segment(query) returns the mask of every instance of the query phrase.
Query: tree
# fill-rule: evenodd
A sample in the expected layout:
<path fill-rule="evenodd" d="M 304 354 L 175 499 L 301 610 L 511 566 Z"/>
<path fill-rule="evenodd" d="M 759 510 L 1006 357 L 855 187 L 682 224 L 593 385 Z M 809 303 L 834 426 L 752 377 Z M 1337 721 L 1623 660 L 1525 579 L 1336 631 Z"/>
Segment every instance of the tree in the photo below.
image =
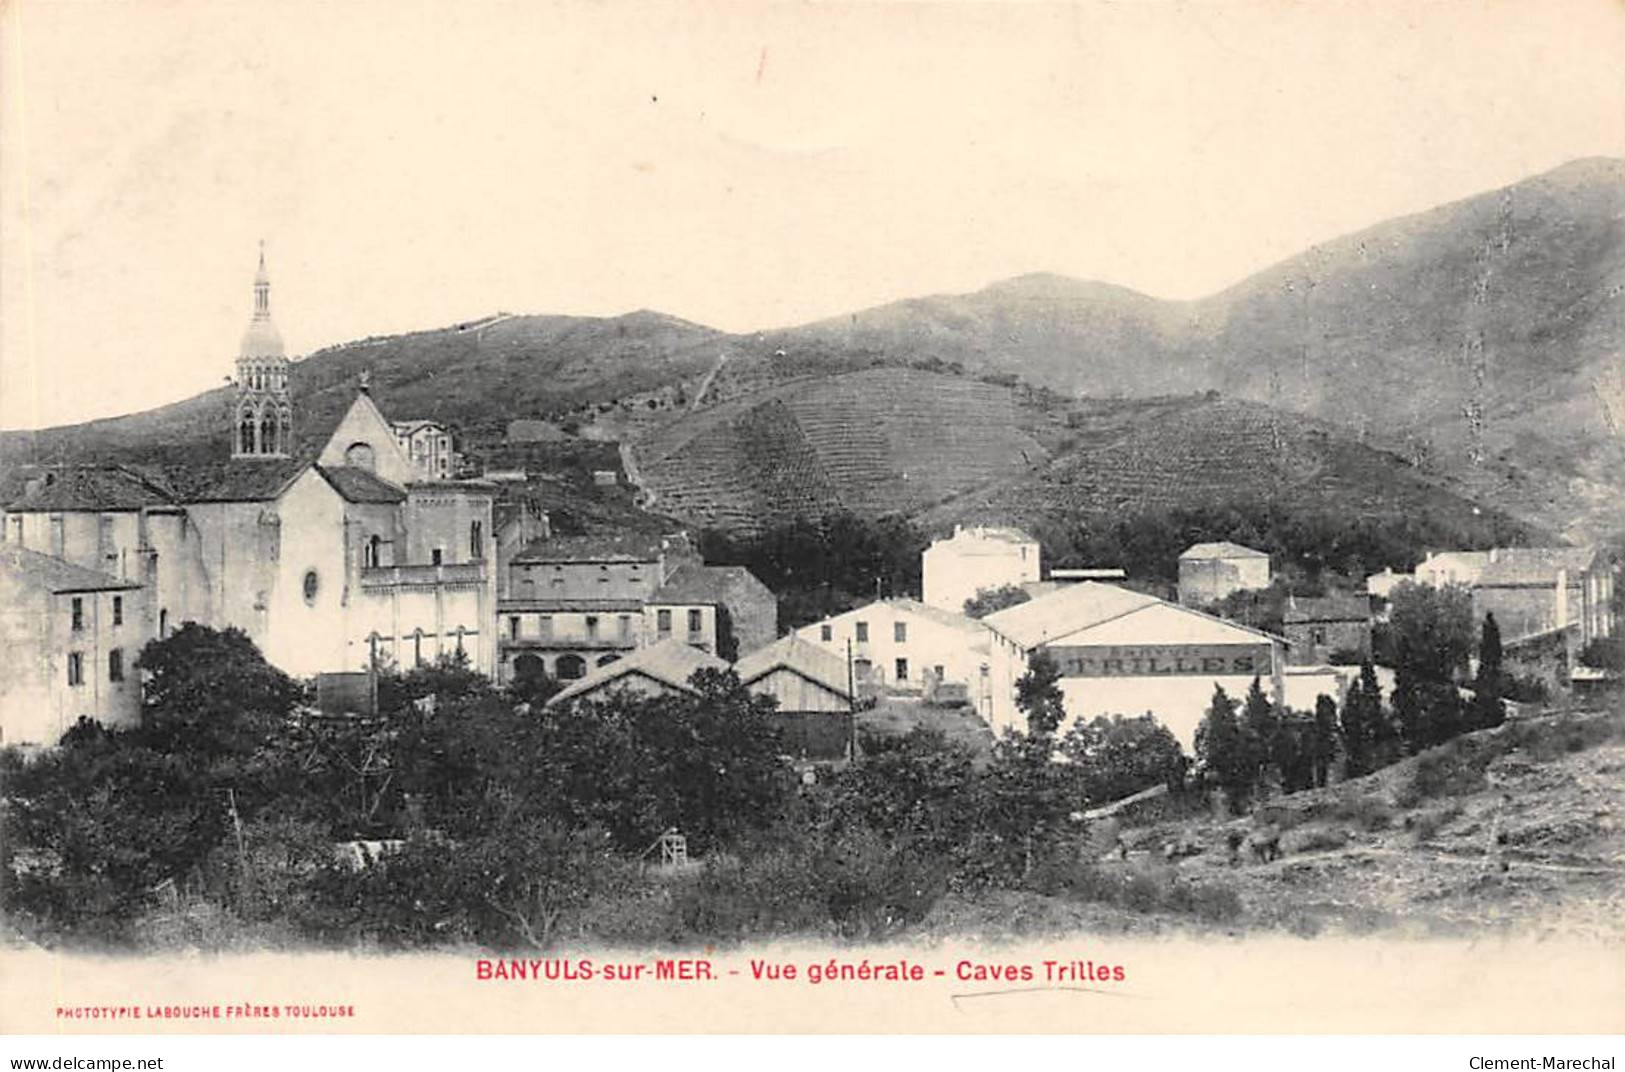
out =
<path fill-rule="evenodd" d="M 1096 805 L 1114 801 L 1161 783 L 1175 789 L 1181 785 L 1189 762 L 1173 734 L 1149 713 L 1139 717 L 1101 716 L 1088 722 L 1080 721 L 1060 740 L 1060 752 L 1069 761 L 1071 772 L 1085 800 Z"/>
<path fill-rule="evenodd" d="M 1017 706 L 1026 714 L 1029 735 L 1035 737 L 1052 738 L 1066 717 L 1063 690 L 1059 687 L 1060 673 L 1059 665 L 1049 653 L 1039 650 L 1029 659 L 1027 672 L 1016 682 Z"/>
<path fill-rule="evenodd" d="M 1329 696 L 1323 694 L 1317 696 L 1313 721 L 1313 730 L 1309 755 L 1313 787 L 1325 787 L 1329 782 L 1330 769 L 1336 757 L 1337 743 L 1338 713 L 1336 701 Z"/>
<path fill-rule="evenodd" d="M 1237 702 L 1229 698 L 1221 686 L 1216 686 L 1208 711 L 1196 732 L 1195 743 L 1197 758 L 1202 768 L 1224 792 L 1232 814 L 1243 814 L 1250 800 L 1257 770 L 1255 757 L 1236 714 Z"/>
<path fill-rule="evenodd" d="M 1241 723 L 1243 740 L 1253 768 L 1253 785 L 1255 794 L 1263 795 L 1267 786 L 1271 769 L 1281 767 L 1284 754 L 1294 745 L 1283 734 L 1283 724 L 1276 706 L 1263 690 L 1260 677 L 1255 676 L 1250 685 L 1244 704 Z M 1289 762 L 1296 758 L 1288 755 Z"/>
<path fill-rule="evenodd" d="M 143 691 L 142 732 L 144 743 L 160 751 L 178 751 L 207 756 L 245 756 L 255 750 L 276 724 L 285 721 L 303 697 L 303 687 L 269 664 L 244 632 L 235 628 L 217 630 L 189 621 L 168 636 L 148 642 L 134 665 L 146 675 Z"/>
<path fill-rule="evenodd" d="M 1007 584 L 1001 586 L 979 589 L 974 596 L 965 601 L 963 611 L 966 616 L 975 619 L 980 619 L 1000 610 L 1028 602 L 1031 597 L 1027 591 L 1018 585 Z"/>
<path fill-rule="evenodd" d="M 1341 730 L 1344 751 L 1347 758 L 1346 776 L 1350 778 L 1362 777 L 1373 772 L 1379 765 L 1379 747 L 1385 740 L 1386 718 L 1383 711 L 1381 694 L 1372 663 L 1368 660 L 1363 663 L 1359 677 L 1350 689 L 1342 711 Z"/>
<path fill-rule="evenodd" d="M 1396 586 L 1392 594 L 1388 633 L 1389 655 L 1395 670 L 1410 669 L 1417 678 L 1435 681 L 1453 681 L 1466 669 L 1475 638 L 1471 597 L 1467 589 L 1458 585 L 1438 587 L 1405 582 Z"/>
<path fill-rule="evenodd" d="M 1038 862 L 1056 848 L 1072 803 L 1071 792 L 1060 766 L 1055 763 L 1055 733 L 1065 718 L 1064 695 L 1059 685 L 1060 667 L 1048 653 L 1039 650 L 1029 659 L 1028 670 L 1017 682 L 1017 705 L 1027 716 L 1028 731 L 1024 735 L 1009 729 L 995 745 L 992 760 L 983 778 L 985 828 L 991 842 L 991 851 L 1005 871 L 1027 876 Z"/>
<path fill-rule="evenodd" d="M 1501 725 L 1505 721 L 1506 713 L 1504 699 L 1506 685 L 1500 631 L 1493 613 L 1487 613 L 1481 627 L 1477 669 L 1473 687 L 1474 693 L 1467 716 L 1467 729 L 1486 729 Z"/>

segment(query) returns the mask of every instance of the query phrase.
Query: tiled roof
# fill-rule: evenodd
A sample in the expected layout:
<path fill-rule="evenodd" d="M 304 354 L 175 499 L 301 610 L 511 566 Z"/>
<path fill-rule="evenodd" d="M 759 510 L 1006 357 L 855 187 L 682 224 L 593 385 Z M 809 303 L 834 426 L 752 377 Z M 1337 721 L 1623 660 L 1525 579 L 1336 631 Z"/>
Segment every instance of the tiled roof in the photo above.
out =
<path fill-rule="evenodd" d="M 175 505 L 172 492 L 157 479 L 124 467 L 108 465 L 45 466 L 20 466 L 8 475 L 5 485 L 7 509 L 20 512 L 37 511 L 119 511 Z"/>
<path fill-rule="evenodd" d="M 1194 544 L 1180 555 L 1180 559 L 1220 559 L 1243 558 L 1268 558 L 1268 554 L 1228 541 L 1219 541 Z"/>
<path fill-rule="evenodd" d="M 216 462 L 188 465 L 171 469 L 168 474 L 181 502 L 258 502 L 276 498 L 288 484 L 309 466 L 310 460 L 302 458 L 250 458 L 238 459 L 226 457 Z"/>
<path fill-rule="evenodd" d="M 1142 593 L 1095 582 L 1079 582 L 1049 594 L 989 615 L 982 620 L 985 625 L 1025 648 L 1033 648 L 1055 638 L 1097 625 L 1122 615 L 1163 601 Z"/>
<path fill-rule="evenodd" d="M 532 543 L 512 559 L 516 563 L 582 562 L 653 562 L 660 556 L 664 540 L 662 536 L 645 533 L 620 531 L 598 535 L 549 537 Z"/>
<path fill-rule="evenodd" d="M 141 586 L 137 583 L 120 579 L 109 574 L 77 566 L 62 559 L 25 549 L 15 544 L 0 544 L 0 565 L 7 570 L 35 580 L 48 590 L 55 593 L 135 589 Z"/>
<path fill-rule="evenodd" d="M 554 706 L 575 697 L 601 689 L 628 675 L 639 674 L 683 692 L 694 692 L 689 680 L 701 669 L 728 670 L 728 664 L 720 658 L 695 648 L 680 640 L 674 639 L 636 650 L 630 654 L 607 665 L 597 667 L 556 694 L 548 701 L 547 706 Z"/>
<path fill-rule="evenodd" d="M 721 605 L 729 603 L 731 598 L 743 590 L 756 589 L 766 591 L 765 586 L 743 566 L 710 566 L 686 565 L 673 574 L 649 599 L 650 604 L 704 604 Z"/>
<path fill-rule="evenodd" d="M 399 503 L 407 498 L 404 490 L 365 469 L 349 466 L 316 466 L 317 470 L 347 501 L 359 503 Z"/>
<path fill-rule="evenodd" d="M 734 667 L 742 683 L 747 685 L 779 668 L 789 670 L 846 698 L 850 697 L 848 667 L 842 658 L 791 633 L 741 658 Z"/>
<path fill-rule="evenodd" d="M 1324 597 L 1294 597 L 1284 612 L 1283 622 L 1290 623 L 1357 621 L 1368 621 L 1371 615 L 1369 595 L 1335 595 Z"/>
<path fill-rule="evenodd" d="M 924 618 L 944 626 L 972 634 L 981 634 L 985 629 L 978 621 L 956 613 L 928 605 L 910 598 L 898 597 L 881 601 L 881 602 L 904 612 Z"/>

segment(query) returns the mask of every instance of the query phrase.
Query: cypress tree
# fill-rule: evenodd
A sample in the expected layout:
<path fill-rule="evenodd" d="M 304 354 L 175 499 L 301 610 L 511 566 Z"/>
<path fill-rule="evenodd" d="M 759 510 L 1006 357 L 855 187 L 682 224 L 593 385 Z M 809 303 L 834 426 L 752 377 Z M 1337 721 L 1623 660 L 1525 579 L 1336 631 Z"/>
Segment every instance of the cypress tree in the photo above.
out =
<path fill-rule="evenodd" d="M 1502 645 L 1499 627 L 1492 613 L 1486 613 L 1482 626 L 1478 654 L 1478 666 L 1474 681 L 1474 696 L 1469 713 L 1468 728 L 1473 729 L 1493 728 L 1502 724 L 1506 716 L 1504 700 L 1505 688 Z"/>

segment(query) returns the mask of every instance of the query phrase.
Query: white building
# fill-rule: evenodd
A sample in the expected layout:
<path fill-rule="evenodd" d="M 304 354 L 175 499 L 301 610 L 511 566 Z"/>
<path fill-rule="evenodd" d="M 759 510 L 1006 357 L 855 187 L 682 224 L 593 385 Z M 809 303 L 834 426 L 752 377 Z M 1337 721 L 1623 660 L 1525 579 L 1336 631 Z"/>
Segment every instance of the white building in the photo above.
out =
<path fill-rule="evenodd" d="M 421 479 L 450 479 L 456 474 L 459 459 L 453 448 L 453 436 L 446 426 L 430 420 L 394 421 L 392 426 L 398 445 Z"/>
<path fill-rule="evenodd" d="M 982 623 L 905 597 L 879 601 L 798 629 L 794 634 L 846 660 L 850 651 L 854 680 L 861 686 L 884 687 L 907 692 L 924 691 L 928 675 L 938 683 L 962 684 L 976 709 L 986 714 L 988 633 Z"/>
<path fill-rule="evenodd" d="M 935 540 L 922 554 L 922 599 L 925 605 L 962 615 L 966 602 L 983 590 L 1011 586 L 1018 587 L 1041 579 L 1041 555 L 1039 542 L 1019 530 L 1007 527 L 956 527 L 952 537 Z"/>
<path fill-rule="evenodd" d="M 1266 589 L 1271 585 L 1270 559 L 1267 554 L 1232 542 L 1222 541 L 1194 544 L 1179 556 L 1179 603 L 1188 606 L 1204 606 L 1216 602 L 1237 591 Z"/>
<path fill-rule="evenodd" d="M 1032 654 L 1043 650 L 1058 662 L 1068 722 L 1108 714 L 1137 715 L 1151 712 L 1191 752 L 1196 731 L 1218 685 L 1234 699 L 1242 699 L 1256 676 L 1272 697 L 1283 697 L 1286 705 L 1311 711 L 1318 693 L 1340 696 L 1340 681 L 1333 671 L 1287 673 L 1284 639 L 1136 592 L 1105 584 L 1082 582 L 988 616 L 983 622 L 990 632 L 991 726 L 997 732 L 1009 727 L 1025 730 L 1025 715 L 1016 707 L 1016 682 L 1027 672 Z"/>

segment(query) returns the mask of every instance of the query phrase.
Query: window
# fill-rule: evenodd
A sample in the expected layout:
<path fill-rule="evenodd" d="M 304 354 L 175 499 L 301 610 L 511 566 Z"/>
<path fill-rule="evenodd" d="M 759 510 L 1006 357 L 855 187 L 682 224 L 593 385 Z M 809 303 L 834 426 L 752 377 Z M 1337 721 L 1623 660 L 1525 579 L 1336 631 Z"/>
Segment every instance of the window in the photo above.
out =
<path fill-rule="evenodd" d="M 554 587 L 562 587 L 565 580 L 562 570 L 562 566 L 554 566 L 554 571 L 550 579 L 550 584 Z"/>
<path fill-rule="evenodd" d="M 833 638 L 833 634 L 832 625 L 825 624 L 820 627 L 820 640 L 826 642 L 831 642 Z"/>
<path fill-rule="evenodd" d="M 123 607 L 122 596 L 115 595 L 112 599 L 112 625 L 119 626 L 123 624 Z"/>
<path fill-rule="evenodd" d="M 124 678 L 122 655 L 122 649 L 115 648 L 109 652 L 108 665 L 109 681 L 116 683 L 122 682 Z"/>
<path fill-rule="evenodd" d="M 431 554 L 431 563 L 436 566 L 442 565 L 443 559 L 443 552 L 441 548 L 437 547 L 432 549 Z"/>
<path fill-rule="evenodd" d="M 314 604 L 319 590 L 319 579 L 316 571 L 312 569 L 305 572 L 303 580 L 303 596 L 307 604 Z"/>
<path fill-rule="evenodd" d="M 618 630 L 619 636 L 622 641 L 629 641 L 631 638 L 631 616 L 623 614 L 618 617 Z"/>
<path fill-rule="evenodd" d="M 414 652 L 414 667 L 420 667 L 423 665 L 423 653 L 422 649 L 423 633 L 420 627 L 414 630 L 413 638 Z"/>
<path fill-rule="evenodd" d="M 465 635 L 465 628 L 459 625 L 456 630 L 456 651 L 460 654 L 465 651 L 464 641 Z"/>
<path fill-rule="evenodd" d="M 355 466 L 359 469 L 366 469 L 367 473 L 372 473 L 377 466 L 377 457 L 372 450 L 372 443 L 352 443 L 345 450 L 345 465 Z"/>
<path fill-rule="evenodd" d="M 586 633 L 589 639 L 596 639 L 598 635 L 599 620 L 597 616 L 590 615 L 585 618 Z"/>
<path fill-rule="evenodd" d="M 83 597 L 72 597 L 71 602 L 71 627 L 74 632 L 82 631 L 84 627 Z"/>
<path fill-rule="evenodd" d="M 70 686 L 81 686 L 83 682 L 83 656 L 81 652 L 69 652 L 67 666 L 67 679 Z"/>
<path fill-rule="evenodd" d="M 700 609 L 688 609 L 687 617 L 688 630 L 690 634 L 696 634 L 701 632 L 703 628 L 703 615 Z"/>
<path fill-rule="evenodd" d="M 470 555 L 472 559 L 480 559 L 484 558 L 483 529 L 482 520 L 473 520 L 470 526 Z"/>
<path fill-rule="evenodd" d="M 544 638 L 549 638 L 552 634 L 552 620 L 550 615 L 540 615 L 538 618 L 538 627 L 539 635 Z"/>
<path fill-rule="evenodd" d="M 869 640 L 868 633 L 868 622 L 858 621 L 855 625 L 855 638 L 858 643 L 865 643 Z"/>
<path fill-rule="evenodd" d="M 168 635 L 168 615 L 167 608 L 161 608 L 159 614 L 159 627 L 158 629 L 159 637 L 162 638 Z"/>
<path fill-rule="evenodd" d="M 895 677 L 897 681 L 904 681 L 908 680 L 909 670 L 908 660 L 905 658 L 897 658 L 895 661 Z"/>
<path fill-rule="evenodd" d="M 11 518 L 12 525 L 13 541 L 20 545 L 23 543 L 23 518 L 19 516 Z"/>
<path fill-rule="evenodd" d="M 1322 645 L 1326 643 L 1327 639 L 1327 633 L 1325 627 L 1321 626 L 1316 626 L 1311 628 L 1311 640 L 1314 645 Z"/>
<path fill-rule="evenodd" d="M 375 534 L 370 536 L 364 546 L 363 557 L 363 566 L 369 568 L 378 568 L 381 564 L 381 537 Z"/>
<path fill-rule="evenodd" d="M 600 565 L 598 578 L 601 583 L 608 583 L 611 579 L 608 565 Z"/>
<path fill-rule="evenodd" d="M 656 611 L 656 617 L 657 631 L 662 634 L 669 634 L 672 628 L 671 617 L 671 611 L 668 609 L 661 609 Z"/>
<path fill-rule="evenodd" d="M 943 679 L 945 675 L 944 672 L 944 667 L 940 664 L 936 664 L 933 669 L 935 676 L 939 681 Z"/>
<path fill-rule="evenodd" d="M 514 615 L 509 617 L 509 629 L 510 639 L 518 639 L 520 635 L 521 623 L 520 616 Z"/>
<path fill-rule="evenodd" d="M 907 641 L 907 623 L 899 621 L 894 623 L 894 641 L 898 643 L 903 643 Z"/>

